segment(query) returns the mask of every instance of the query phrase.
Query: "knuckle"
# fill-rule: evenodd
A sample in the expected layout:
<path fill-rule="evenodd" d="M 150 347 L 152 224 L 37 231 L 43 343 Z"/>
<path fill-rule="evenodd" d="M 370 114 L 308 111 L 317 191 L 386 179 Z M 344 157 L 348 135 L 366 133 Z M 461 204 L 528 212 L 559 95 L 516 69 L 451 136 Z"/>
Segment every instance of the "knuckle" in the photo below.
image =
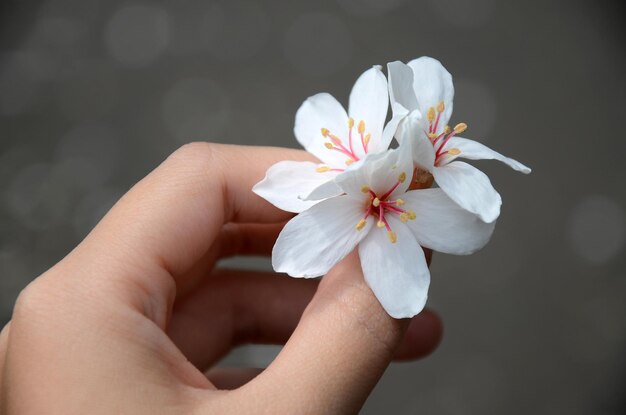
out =
<path fill-rule="evenodd" d="M 182 145 L 169 158 L 175 161 L 193 167 L 202 166 L 206 166 L 210 163 L 217 161 L 221 158 L 222 150 L 220 145 L 218 144 L 206 142 L 193 142 Z"/>
<path fill-rule="evenodd" d="M 48 287 L 49 284 L 44 276 L 40 276 L 28 284 L 19 294 L 14 305 L 13 320 L 16 322 L 33 319 L 34 317 L 43 313 L 50 301 L 50 291 Z"/>
<path fill-rule="evenodd" d="M 172 154 L 165 163 L 167 174 L 171 180 L 179 180 L 192 185 L 202 188 L 205 186 L 215 186 L 223 182 L 223 166 L 228 165 L 226 160 L 228 152 L 223 145 L 205 142 L 193 142 L 183 145 Z"/>

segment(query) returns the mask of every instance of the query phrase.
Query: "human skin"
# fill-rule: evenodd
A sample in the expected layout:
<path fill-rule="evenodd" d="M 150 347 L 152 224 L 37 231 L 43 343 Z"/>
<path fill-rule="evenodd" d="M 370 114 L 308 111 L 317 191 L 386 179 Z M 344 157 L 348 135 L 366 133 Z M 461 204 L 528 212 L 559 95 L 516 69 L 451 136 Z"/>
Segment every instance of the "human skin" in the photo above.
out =
<path fill-rule="evenodd" d="M 356 253 L 351 254 L 320 281 L 294 279 L 270 273 L 214 269 L 217 260 L 234 255 L 269 255 L 277 234 L 292 214 L 280 211 L 250 191 L 271 164 L 281 160 L 310 160 L 311 155 L 295 150 L 196 143 L 183 146 L 123 196 L 79 246 L 25 288 L 17 300 L 11 321 L 0 333 L 0 413 L 5 414 L 144 414 L 178 413 L 185 414 L 332 414 L 357 413 L 391 361 L 421 358 L 436 348 L 443 330 L 438 316 L 427 309 L 413 319 L 395 320 L 386 314 L 364 281 Z M 231 348 L 248 343 L 286 344 L 276 359 L 265 370 L 212 368 Z"/>

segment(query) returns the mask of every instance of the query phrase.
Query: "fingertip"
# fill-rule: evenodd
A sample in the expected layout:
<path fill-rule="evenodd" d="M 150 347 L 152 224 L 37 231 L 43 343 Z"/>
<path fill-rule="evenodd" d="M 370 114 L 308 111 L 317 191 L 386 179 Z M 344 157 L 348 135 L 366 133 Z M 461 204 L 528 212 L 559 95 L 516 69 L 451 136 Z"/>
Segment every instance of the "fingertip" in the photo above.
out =
<path fill-rule="evenodd" d="M 408 328 L 403 339 L 395 353 L 394 360 L 399 361 L 413 360 L 425 357 L 434 352 L 441 342 L 443 335 L 443 324 L 439 315 L 434 310 L 426 309 L 411 320 Z"/>

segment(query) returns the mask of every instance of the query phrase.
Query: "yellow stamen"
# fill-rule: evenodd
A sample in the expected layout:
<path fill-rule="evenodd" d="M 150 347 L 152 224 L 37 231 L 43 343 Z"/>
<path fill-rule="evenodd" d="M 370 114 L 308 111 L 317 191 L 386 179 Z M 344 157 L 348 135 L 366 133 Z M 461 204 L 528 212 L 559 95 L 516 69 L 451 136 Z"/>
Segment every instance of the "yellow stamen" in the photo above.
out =
<path fill-rule="evenodd" d="M 321 128 L 321 134 L 325 137 L 327 137 L 329 133 L 329 130 L 326 128 Z"/>
<path fill-rule="evenodd" d="M 450 148 L 452 149 L 448 149 L 447 152 L 448 154 L 453 156 L 458 155 L 462 152 L 457 148 Z"/>
<path fill-rule="evenodd" d="M 406 180 L 406 174 L 407 173 L 403 172 L 399 175 L 398 180 L 401 184 L 402 183 Z"/>
<path fill-rule="evenodd" d="M 331 168 L 327 166 L 321 166 L 315 169 L 318 173 L 322 173 L 327 172 L 331 170 Z"/>
<path fill-rule="evenodd" d="M 366 193 L 368 193 L 370 189 L 368 186 L 365 185 L 361 187 L 361 192 Z"/>
<path fill-rule="evenodd" d="M 345 159 L 345 164 L 348 165 L 350 165 L 354 163 L 354 160 L 352 159 L 347 159 L 346 161 Z"/>
<path fill-rule="evenodd" d="M 409 220 L 409 215 L 405 212 L 406 213 L 402 213 L 399 217 L 402 222 L 405 223 Z"/>
<path fill-rule="evenodd" d="M 444 134 L 446 134 L 446 135 L 450 133 L 451 131 L 450 127 L 447 124 L 444 128 Z"/>
<path fill-rule="evenodd" d="M 428 137 L 432 140 L 436 139 L 438 136 L 438 134 L 434 133 L 428 133 Z"/>
<path fill-rule="evenodd" d="M 435 109 L 432 107 L 430 107 L 427 112 L 427 120 L 430 122 L 434 121 L 435 117 Z"/>
<path fill-rule="evenodd" d="M 374 198 L 373 202 L 372 200 L 372 205 L 375 207 L 379 207 L 380 203 L 380 200 L 378 198 Z"/>
<path fill-rule="evenodd" d="M 437 109 L 436 107 L 437 112 L 441 113 L 444 112 L 445 108 L 445 105 L 443 101 L 439 101 L 438 105 L 437 103 Z"/>
<path fill-rule="evenodd" d="M 409 220 L 415 220 L 416 218 L 416 213 L 412 211 L 407 211 L 406 213 Z"/>
<path fill-rule="evenodd" d="M 391 243 L 396 243 L 397 241 L 397 235 L 396 233 L 392 231 L 388 231 L 388 237 Z"/>
<path fill-rule="evenodd" d="M 324 145 L 326 148 L 332 150 L 334 148 L 333 144 L 329 143 L 330 142 L 325 142 Z"/>
<path fill-rule="evenodd" d="M 371 138 L 371 133 L 368 133 L 364 138 L 363 142 L 366 147 L 369 143 Z"/>
<path fill-rule="evenodd" d="M 396 200 L 396 205 L 398 206 L 402 206 L 406 203 L 405 202 L 404 200 L 399 198 L 399 199 Z"/>
<path fill-rule="evenodd" d="M 463 123 L 458 123 L 454 128 L 454 132 L 457 134 L 464 132 L 468 128 L 467 124 Z"/>
<path fill-rule="evenodd" d="M 364 219 L 362 219 L 357 223 L 356 228 L 356 229 L 360 231 L 361 230 L 365 227 L 366 223 L 366 220 Z"/>
<path fill-rule="evenodd" d="M 360 120 L 358 124 L 358 130 L 359 134 L 363 134 L 365 130 L 365 122 L 362 120 Z"/>
<path fill-rule="evenodd" d="M 329 133 L 329 138 L 333 144 L 337 145 L 341 145 L 342 143 L 341 139 L 334 135 L 330 134 Z"/>
<path fill-rule="evenodd" d="M 348 121 L 348 128 L 351 129 L 353 128 L 354 124 L 354 119 L 350 117 Z"/>
<path fill-rule="evenodd" d="M 385 226 L 385 225 L 383 221 L 378 221 L 377 223 L 377 227 L 380 228 L 386 227 Z"/>

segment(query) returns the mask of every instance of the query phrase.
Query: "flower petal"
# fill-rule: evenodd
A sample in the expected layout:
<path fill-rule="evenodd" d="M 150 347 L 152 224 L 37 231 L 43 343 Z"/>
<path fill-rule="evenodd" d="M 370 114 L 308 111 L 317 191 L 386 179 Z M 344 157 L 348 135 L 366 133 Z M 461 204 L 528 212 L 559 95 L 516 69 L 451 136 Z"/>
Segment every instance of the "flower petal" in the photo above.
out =
<path fill-rule="evenodd" d="M 437 133 L 441 133 L 451 117 L 453 107 L 454 89 L 451 75 L 438 60 L 424 56 L 409 62 L 408 65 L 413 71 L 413 87 L 421 113 L 426 115 L 429 107 L 436 107 L 439 102 L 443 101 L 445 105 L 444 111 L 438 124 Z"/>
<path fill-rule="evenodd" d="M 275 164 L 269 168 L 264 179 L 258 183 L 252 188 L 253 192 L 262 197 L 280 209 L 291 212 L 299 213 L 313 206 L 318 201 L 304 201 L 303 199 L 322 185 L 327 182 L 332 182 L 332 179 L 338 174 L 335 172 L 328 172 L 320 173 L 316 171 L 317 164 L 310 162 L 286 161 L 282 161 Z M 342 191 L 337 188 L 340 193 Z"/>
<path fill-rule="evenodd" d="M 387 85 L 387 81 L 379 66 L 375 66 L 364 72 L 357 80 L 351 92 L 349 102 L 349 115 L 354 119 L 355 125 L 353 132 L 354 146 L 354 150 L 360 158 L 366 154 L 360 141 L 359 135 L 357 131 L 358 124 L 362 119 L 365 123 L 365 134 L 370 133 L 371 137 L 368 147 L 368 152 L 375 153 L 386 150 L 389 146 L 392 137 L 388 137 L 389 141 L 385 142 L 382 141 L 382 134 L 388 110 L 389 101 Z"/>
<path fill-rule="evenodd" d="M 465 210 L 454 202 L 440 189 L 426 189 L 407 192 L 403 197 L 406 203 L 406 208 L 417 212 L 416 219 L 407 222 L 406 224 L 421 246 L 429 248 L 439 252 L 460 255 L 470 254 L 482 248 L 489 240 L 495 227 L 495 221 L 491 223 L 486 223 L 482 221 L 475 215 Z"/>
<path fill-rule="evenodd" d="M 500 196 L 493 187 L 488 177 L 483 172 L 468 164 L 460 161 L 456 161 L 440 167 L 435 167 L 431 172 L 435 180 L 439 186 L 453 201 L 466 210 L 479 216 L 485 222 L 492 222 L 499 216 L 500 212 L 501 200 Z"/>
<path fill-rule="evenodd" d="M 422 116 L 418 109 L 405 115 L 400 114 L 402 113 L 395 113 L 392 118 L 385 126 L 383 133 L 383 142 L 391 142 L 394 136 L 401 143 L 405 135 L 412 133 L 413 129 L 421 129 L 421 124 Z"/>
<path fill-rule="evenodd" d="M 412 156 L 415 164 L 425 170 L 430 171 L 433 169 L 435 160 L 435 151 L 431 142 L 425 134 L 411 134 L 407 136 L 404 136 L 412 142 Z M 412 131 L 418 131 L 417 129 Z"/>
<path fill-rule="evenodd" d="M 286 224 L 278 238 L 272 252 L 272 264 L 276 272 L 284 272 L 293 277 L 300 277 L 309 278 L 323 275 L 355 248 L 358 243 L 367 235 L 373 223 L 373 218 L 368 220 L 365 227 L 359 231 L 356 226 L 363 216 L 363 205 L 356 200 L 343 196 L 338 196 L 323 201 L 298 215 Z"/>
<path fill-rule="evenodd" d="M 384 229 L 373 229 L 359 245 L 359 254 L 364 275 L 366 281 L 381 304 L 390 316 L 398 319 L 412 317 L 420 312 L 425 307 L 430 279 L 430 275 L 423 251 L 408 228 L 400 221 L 390 216 L 389 221 L 392 228 L 397 235 L 397 243 L 390 242 Z"/>
<path fill-rule="evenodd" d="M 519 162 L 511 158 L 509 158 L 495 151 L 476 141 L 456 136 L 450 139 L 446 145 L 446 148 L 456 148 L 460 150 L 460 154 L 452 158 L 464 158 L 473 160 L 490 159 L 494 159 L 503 162 L 515 170 L 527 174 L 531 172 L 531 169 Z"/>
<path fill-rule="evenodd" d="M 371 154 L 361 161 L 357 167 L 352 169 L 347 170 L 336 177 L 335 181 L 346 193 L 350 197 L 362 201 L 364 197 L 362 190 L 363 186 L 367 186 L 377 194 L 384 194 L 394 186 L 398 181 L 401 175 L 405 176 L 404 182 L 399 184 L 393 194 L 404 193 L 408 187 L 410 183 L 413 171 L 413 163 L 411 157 L 410 141 L 397 149 L 389 150 L 383 153 Z"/>
<path fill-rule="evenodd" d="M 345 168 L 345 161 L 348 157 L 337 151 L 328 149 L 323 144 L 329 141 L 321 133 L 322 128 L 326 128 L 333 134 L 339 137 L 343 140 L 347 140 L 348 125 L 347 127 L 348 117 L 342 105 L 333 97 L 327 93 L 321 93 L 310 97 L 301 105 L 296 114 L 295 120 L 294 133 L 299 143 L 310 153 L 314 155 L 322 161 L 332 167 L 341 168 Z"/>
<path fill-rule="evenodd" d="M 413 73 L 410 67 L 399 61 L 388 63 L 388 86 L 392 111 L 392 118 L 387 124 L 383 132 L 383 137 L 396 137 L 400 143 L 406 135 L 413 134 L 422 130 L 422 114 L 419 110 L 417 101 L 413 88 Z"/>
<path fill-rule="evenodd" d="M 388 85 L 391 105 L 394 116 L 398 113 L 401 115 L 407 115 L 412 111 L 419 109 L 418 104 L 413 87 L 413 71 L 409 66 L 399 61 L 388 63 Z"/>
<path fill-rule="evenodd" d="M 328 198 L 341 195 L 344 191 L 331 179 L 312 190 L 309 194 L 303 193 L 299 198 L 305 201 L 317 201 Z"/>

